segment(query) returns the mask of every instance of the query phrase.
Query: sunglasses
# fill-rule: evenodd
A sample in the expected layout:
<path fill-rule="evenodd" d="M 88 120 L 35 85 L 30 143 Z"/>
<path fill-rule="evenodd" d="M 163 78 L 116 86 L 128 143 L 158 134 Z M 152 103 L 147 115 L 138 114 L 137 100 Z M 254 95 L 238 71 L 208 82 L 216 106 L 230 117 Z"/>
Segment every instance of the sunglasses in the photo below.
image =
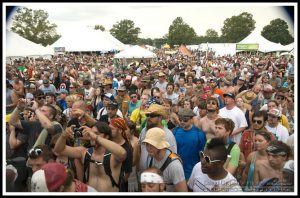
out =
<path fill-rule="evenodd" d="M 152 98 L 159 99 L 161 98 L 159 96 L 155 96 Z"/>
<path fill-rule="evenodd" d="M 161 115 L 155 114 L 149 114 L 145 116 L 152 118 L 160 116 Z"/>
<path fill-rule="evenodd" d="M 216 102 L 214 101 L 208 101 L 207 104 L 217 105 L 216 104 Z"/>
<path fill-rule="evenodd" d="M 254 123 L 261 124 L 264 122 L 261 120 L 255 120 L 255 119 L 252 121 L 254 125 Z"/>
<path fill-rule="evenodd" d="M 33 149 L 29 150 L 28 155 L 29 158 L 35 158 L 39 157 L 42 153 L 42 149 L 38 148 Z"/>
<path fill-rule="evenodd" d="M 188 117 L 179 117 L 179 119 L 180 123 L 182 120 L 183 122 L 187 122 L 192 118 Z"/>
<path fill-rule="evenodd" d="M 220 160 L 211 160 L 209 156 L 205 155 L 203 151 L 200 151 L 200 158 L 205 160 L 206 163 L 211 164 L 212 163 L 222 161 Z"/>
<path fill-rule="evenodd" d="M 130 98 L 137 98 L 137 96 L 130 96 Z"/>
<path fill-rule="evenodd" d="M 45 99 L 45 96 L 41 96 L 43 97 L 37 97 L 38 100 Z"/>
<path fill-rule="evenodd" d="M 276 99 L 279 100 L 284 100 L 286 98 L 283 96 L 277 96 Z"/>

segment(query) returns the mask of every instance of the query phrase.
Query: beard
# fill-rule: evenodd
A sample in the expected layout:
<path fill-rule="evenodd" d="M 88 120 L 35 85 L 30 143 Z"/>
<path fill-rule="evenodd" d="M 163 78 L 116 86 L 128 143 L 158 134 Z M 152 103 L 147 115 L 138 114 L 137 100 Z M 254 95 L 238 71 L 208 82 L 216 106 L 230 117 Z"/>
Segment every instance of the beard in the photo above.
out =
<path fill-rule="evenodd" d="M 208 112 L 216 112 L 218 110 L 216 109 L 207 109 Z"/>
<path fill-rule="evenodd" d="M 155 127 L 158 127 L 158 124 L 153 122 L 148 119 L 147 122 L 146 130 L 147 129 L 148 130 Z"/>

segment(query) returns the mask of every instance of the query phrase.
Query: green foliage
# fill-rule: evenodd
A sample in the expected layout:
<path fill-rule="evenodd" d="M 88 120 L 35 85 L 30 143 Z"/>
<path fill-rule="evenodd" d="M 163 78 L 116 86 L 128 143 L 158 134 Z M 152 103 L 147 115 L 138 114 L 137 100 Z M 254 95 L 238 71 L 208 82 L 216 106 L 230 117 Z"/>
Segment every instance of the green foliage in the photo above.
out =
<path fill-rule="evenodd" d="M 193 28 L 186 24 L 181 17 L 177 17 L 172 23 L 169 28 L 168 37 L 168 42 L 171 46 L 176 45 L 187 44 L 185 45 L 193 44 L 195 41 L 197 36 Z"/>
<path fill-rule="evenodd" d="M 224 22 L 224 25 L 222 29 L 221 28 L 222 34 L 222 40 L 229 43 L 234 43 L 239 42 L 250 34 L 255 28 L 255 21 L 252 14 L 245 12 L 244 12 L 237 16 L 232 16 L 231 18 L 227 18 Z"/>
<path fill-rule="evenodd" d="M 57 24 L 49 24 L 51 23 L 47 20 L 48 16 L 48 13 L 42 10 L 35 10 L 29 9 L 25 7 L 21 7 L 23 8 L 18 8 L 15 15 L 14 15 L 12 19 L 13 21 L 11 30 L 16 33 L 25 38 L 33 42 L 38 44 L 42 44 L 44 46 L 50 45 L 57 41 L 61 36 L 56 33 Z"/>
<path fill-rule="evenodd" d="M 206 42 L 213 43 L 217 43 L 219 41 L 219 37 L 217 32 L 213 29 L 208 29 L 206 32 Z"/>
<path fill-rule="evenodd" d="M 291 43 L 294 42 L 294 39 L 288 30 L 288 23 L 283 20 L 279 18 L 276 19 L 271 21 L 270 24 L 264 27 L 261 33 L 263 37 L 273 42 L 283 44 L 281 45 L 286 45 Z"/>
<path fill-rule="evenodd" d="M 105 31 L 105 30 L 104 26 L 100 25 L 95 25 L 94 29 L 97 30 Z"/>
<path fill-rule="evenodd" d="M 130 20 L 126 19 L 125 19 L 113 25 L 112 29 L 110 29 L 110 33 L 114 36 L 119 40 L 125 44 L 136 44 L 138 39 L 138 35 L 140 32 L 140 28 L 138 27 L 134 27 L 134 22 Z"/>
<path fill-rule="evenodd" d="M 138 38 L 137 43 L 139 45 L 143 45 L 141 44 L 147 45 L 151 45 L 152 47 L 153 43 L 153 40 L 150 38 L 144 39 L 146 38 Z"/>

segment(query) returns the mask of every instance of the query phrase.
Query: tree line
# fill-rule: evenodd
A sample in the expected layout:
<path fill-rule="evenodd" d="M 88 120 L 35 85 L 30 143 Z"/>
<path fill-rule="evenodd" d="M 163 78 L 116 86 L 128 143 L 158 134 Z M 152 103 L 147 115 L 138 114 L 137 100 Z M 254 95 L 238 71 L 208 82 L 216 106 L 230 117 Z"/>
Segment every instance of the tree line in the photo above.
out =
<path fill-rule="evenodd" d="M 204 36 L 198 36 L 193 28 L 186 23 L 180 16 L 176 18 L 169 27 L 168 32 L 161 38 L 157 38 L 153 39 L 149 38 L 140 38 L 141 29 L 135 26 L 133 21 L 126 19 L 116 22 L 109 31 L 112 35 L 125 44 L 142 44 L 154 46 L 160 48 L 160 46 L 166 43 L 170 44 L 171 46 L 183 44 L 189 45 L 209 42 L 210 43 L 235 43 L 239 42 L 250 34 L 255 28 L 255 21 L 252 14 L 244 12 L 236 16 L 225 19 L 223 26 L 221 29 L 222 34 L 219 36 L 217 31 L 213 29 L 208 29 Z M 48 19 L 48 13 L 42 10 L 34 10 L 24 7 L 18 8 L 16 13 L 12 19 L 13 21 L 11 30 L 16 33 L 29 40 L 44 46 L 51 45 L 61 37 L 56 31 L 57 25 L 49 22 Z M 287 22 L 279 18 L 270 21 L 269 25 L 265 26 L 260 34 L 270 41 L 284 45 L 294 42 L 294 38 L 289 31 Z M 98 24 L 94 26 L 94 30 L 105 31 L 105 27 Z"/>

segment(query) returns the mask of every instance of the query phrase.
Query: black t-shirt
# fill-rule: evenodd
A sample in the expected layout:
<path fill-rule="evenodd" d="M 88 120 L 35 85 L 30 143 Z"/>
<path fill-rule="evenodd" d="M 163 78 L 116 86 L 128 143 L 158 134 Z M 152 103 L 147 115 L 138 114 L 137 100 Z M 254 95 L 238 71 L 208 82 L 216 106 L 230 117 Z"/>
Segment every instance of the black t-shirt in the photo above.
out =
<path fill-rule="evenodd" d="M 36 141 L 39 135 L 43 129 L 39 121 L 26 121 L 22 120 L 21 123 L 22 126 L 24 130 L 21 132 L 28 135 L 28 145 L 27 150 L 30 150 L 32 148 Z"/>
<path fill-rule="evenodd" d="M 15 129 L 16 131 L 16 138 L 23 143 L 16 149 L 12 150 L 10 147 L 9 142 L 9 138 L 11 134 L 7 134 L 6 137 L 6 157 L 7 159 L 11 159 L 17 157 L 22 157 L 27 158 L 27 153 L 28 141 L 29 135 L 24 133 L 21 133 L 22 130 L 20 129 Z"/>
<path fill-rule="evenodd" d="M 125 149 L 127 153 L 127 157 L 126 158 L 122 163 L 121 171 L 124 171 L 126 173 L 130 173 L 132 172 L 133 160 L 133 149 L 131 145 L 126 141 L 125 142 L 123 145 L 120 145 Z"/>
<path fill-rule="evenodd" d="M 175 126 L 171 120 L 169 120 L 167 124 L 169 130 L 171 130 L 176 127 L 176 124 Z"/>

